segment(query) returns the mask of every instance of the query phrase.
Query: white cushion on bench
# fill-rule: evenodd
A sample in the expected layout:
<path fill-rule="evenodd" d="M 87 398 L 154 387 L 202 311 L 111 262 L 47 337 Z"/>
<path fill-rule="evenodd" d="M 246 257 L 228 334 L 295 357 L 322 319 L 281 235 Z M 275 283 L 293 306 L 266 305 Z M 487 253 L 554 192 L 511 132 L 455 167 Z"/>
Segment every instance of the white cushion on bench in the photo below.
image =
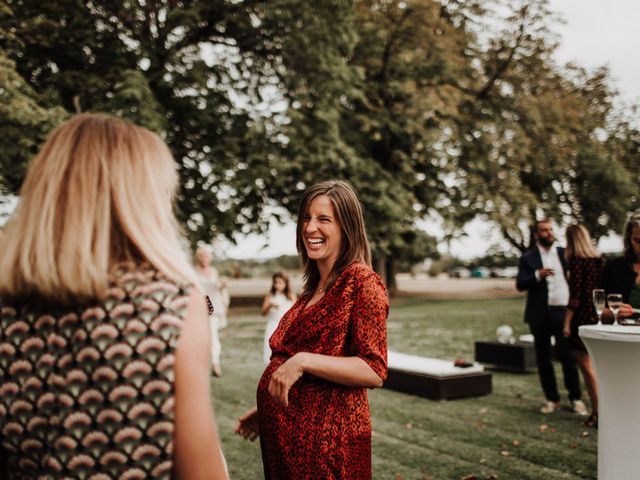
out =
<path fill-rule="evenodd" d="M 388 354 L 388 369 L 399 370 L 413 373 L 424 374 L 439 377 L 457 376 L 467 374 L 483 372 L 485 367 L 475 361 L 472 366 L 464 368 L 455 366 L 453 361 L 439 359 L 405 354 L 389 351 Z"/>

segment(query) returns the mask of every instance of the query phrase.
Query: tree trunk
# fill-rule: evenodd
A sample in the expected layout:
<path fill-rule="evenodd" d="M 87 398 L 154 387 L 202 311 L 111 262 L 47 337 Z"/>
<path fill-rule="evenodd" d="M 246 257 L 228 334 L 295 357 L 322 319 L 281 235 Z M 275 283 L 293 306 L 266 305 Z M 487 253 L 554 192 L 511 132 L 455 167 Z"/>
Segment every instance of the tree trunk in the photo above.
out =
<path fill-rule="evenodd" d="M 372 262 L 374 270 L 384 280 L 386 277 L 386 267 L 385 263 L 386 259 L 386 255 L 373 255 Z"/>
<path fill-rule="evenodd" d="M 396 281 L 395 260 L 393 256 L 390 255 L 385 258 L 385 277 L 383 277 L 385 281 L 386 286 L 390 296 L 395 296 L 398 290 Z"/>

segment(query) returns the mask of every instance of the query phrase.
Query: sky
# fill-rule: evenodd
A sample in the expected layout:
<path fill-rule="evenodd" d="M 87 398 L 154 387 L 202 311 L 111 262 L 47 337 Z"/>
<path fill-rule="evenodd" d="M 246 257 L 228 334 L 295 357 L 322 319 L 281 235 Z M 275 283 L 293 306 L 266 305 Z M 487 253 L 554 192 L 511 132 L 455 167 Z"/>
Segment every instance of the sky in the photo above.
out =
<path fill-rule="evenodd" d="M 610 68 L 613 85 L 617 88 L 625 102 L 640 104 L 640 18 L 640 0 L 550 0 L 551 9 L 561 14 L 566 23 L 556 26 L 556 31 L 561 37 L 556 59 L 560 63 L 574 62 L 590 70 L 606 65 Z M 295 227 L 292 223 L 282 226 L 274 223 L 266 237 L 254 235 L 242 238 L 235 247 L 226 241 L 216 245 L 216 249 L 224 258 L 267 258 L 287 254 L 295 254 Z M 491 244 L 500 244 L 508 248 L 499 235 L 490 225 L 478 220 L 470 223 L 466 228 L 467 238 L 453 241 L 447 246 L 443 244 L 438 248 L 442 251 L 464 259 L 469 259 L 483 255 Z M 603 252 L 621 251 L 621 241 L 616 235 L 600 239 L 599 247 Z M 439 236 L 443 233 L 436 223 L 425 222 L 424 227 L 431 235 Z"/>
<path fill-rule="evenodd" d="M 640 104 L 640 27 L 640 1 L 636 0 L 550 0 L 551 8 L 564 16 L 566 24 L 558 26 L 557 30 L 562 36 L 557 58 L 561 62 L 573 61 L 590 69 L 605 65 L 610 67 L 614 83 L 626 100 Z"/>

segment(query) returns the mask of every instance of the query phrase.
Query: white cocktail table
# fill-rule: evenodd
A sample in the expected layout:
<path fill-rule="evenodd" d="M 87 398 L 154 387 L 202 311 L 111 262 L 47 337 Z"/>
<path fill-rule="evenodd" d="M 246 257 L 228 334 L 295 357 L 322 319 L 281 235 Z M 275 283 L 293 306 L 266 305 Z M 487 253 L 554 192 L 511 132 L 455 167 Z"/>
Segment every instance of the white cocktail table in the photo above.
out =
<path fill-rule="evenodd" d="M 640 440 L 640 326 L 600 325 L 579 326 L 579 334 L 588 349 L 595 367 L 599 399 L 598 432 L 598 480 L 614 480 L 638 478 L 640 471 L 640 456 L 639 452 Z"/>

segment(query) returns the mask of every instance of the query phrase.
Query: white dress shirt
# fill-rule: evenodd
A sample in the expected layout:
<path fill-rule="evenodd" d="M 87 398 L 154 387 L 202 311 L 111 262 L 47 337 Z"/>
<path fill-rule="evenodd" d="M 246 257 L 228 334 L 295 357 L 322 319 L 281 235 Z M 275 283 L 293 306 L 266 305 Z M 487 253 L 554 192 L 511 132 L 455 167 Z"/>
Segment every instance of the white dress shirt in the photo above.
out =
<path fill-rule="evenodd" d="M 567 306 L 569 299 L 569 287 L 565 277 L 561 261 L 558 255 L 558 251 L 554 244 L 548 251 L 539 245 L 537 247 L 541 255 L 542 263 L 544 268 L 553 269 L 554 274 L 546 277 L 548 292 L 548 306 Z M 539 280 L 538 272 L 536 272 L 536 276 Z"/>

